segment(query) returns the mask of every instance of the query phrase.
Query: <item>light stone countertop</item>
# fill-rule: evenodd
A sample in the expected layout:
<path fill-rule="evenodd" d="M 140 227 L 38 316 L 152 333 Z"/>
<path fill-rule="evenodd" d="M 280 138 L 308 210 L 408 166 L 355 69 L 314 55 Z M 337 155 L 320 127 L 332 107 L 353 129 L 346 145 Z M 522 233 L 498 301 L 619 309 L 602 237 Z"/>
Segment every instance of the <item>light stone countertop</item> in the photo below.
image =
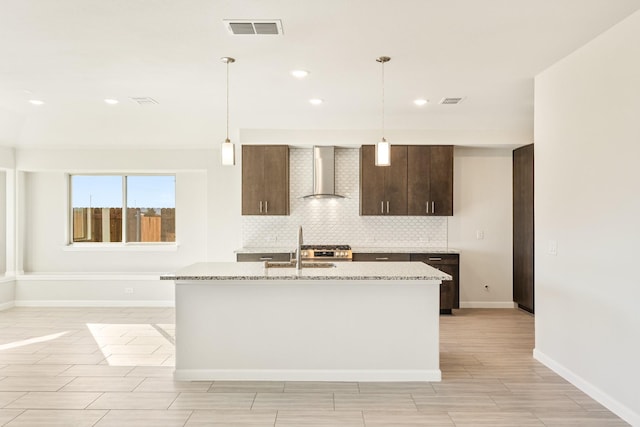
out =
<path fill-rule="evenodd" d="M 334 267 L 324 268 L 303 268 L 300 272 L 294 268 L 265 268 L 262 262 L 207 262 L 203 263 L 197 263 L 182 269 L 173 274 L 161 275 L 160 280 L 195 281 L 216 281 L 287 280 L 452 280 L 451 276 L 423 263 L 393 262 L 369 262 L 365 263 L 351 262 L 336 262 Z"/>
<path fill-rule="evenodd" d="M 353 253 L 431 253 L 454 254 L 458 254 L 461 252 L 455 249 L 438 247 L 364 247 L 356 246 L 351 248 Z M 294 250 L 290 247 L 244 247 L 233 251 L 236 253 L 244 254 L 261 253 L 290 253 Z"/>

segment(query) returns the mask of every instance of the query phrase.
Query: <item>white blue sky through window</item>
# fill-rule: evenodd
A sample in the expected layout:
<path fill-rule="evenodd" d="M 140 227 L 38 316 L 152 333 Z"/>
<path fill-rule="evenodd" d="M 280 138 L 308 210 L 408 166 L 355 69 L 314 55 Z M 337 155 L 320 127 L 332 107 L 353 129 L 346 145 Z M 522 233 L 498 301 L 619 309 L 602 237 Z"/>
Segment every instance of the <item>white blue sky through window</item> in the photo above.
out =
<path fill-rule="evenodd" d="M 122 207 L 122 184 L 123 176 L 72 175 L 72 207 Z M 127 176 L 127 207 L 133 208 L 137 207 L 144 208 L 175 208 L 175 176 L 169 175 L 161 176 Z"/>

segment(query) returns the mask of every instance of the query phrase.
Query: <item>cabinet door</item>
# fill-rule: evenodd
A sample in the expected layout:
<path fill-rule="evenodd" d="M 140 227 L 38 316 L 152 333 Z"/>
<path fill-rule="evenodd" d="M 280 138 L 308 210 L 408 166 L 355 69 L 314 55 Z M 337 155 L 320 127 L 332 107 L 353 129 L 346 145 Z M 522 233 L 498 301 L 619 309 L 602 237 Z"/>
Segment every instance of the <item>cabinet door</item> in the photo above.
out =
<path fill-rule="evenodd" d="M 513 298 L 519 307 L 534 313 L 534 145 L 530 144 L 513 151 Z"/>
<path fill-rule="evenodd" d="M 236 253 L 237 258 L 237 262 L 259 262 L 268 261 L 285 262 L 291 260 L 291 254 L 289 253 Z"/>
<path fill-rule="evenodd" d="M 442 281 L 440 292 L 440 307 L 441 313 L 451 313 L 452 309 L 459 308 L 459 254 L 415 253 L 411 255 L 411 261 L 421 261 L 452 276 L 452 281 Z"/>
<path fill-rule="evenodd" d="M 289 146 L 263 146 L 264 172 L 263 177 L 264 193 L 263 200 L 264 202 L 263 213 L 267 215 L 289 215 Z"/>
<path fill-rule="evenodd" d="M 262 215 L 264 208 L 263 204 L 264 196 L 264 146 L 252 146 L 242 145 L 242 215 Z"/>
<path fill-rule="evenodd" d="M 447 281 L 442 281 L 440 297 L 440 310 L 450 312 L 451 309 L 455 308 L 459 308 L 458 283 L 457 284 L 458 270 L 458 266 L 447 264 L 442 264 L 438 265 L 431 265 L 435 268 L 452 276 L 455 280 Z"/>
<path fill-rule="evenodd" d="M 384 189 L 385 195 L 384 199 L 385 203 L 385 214 L 392 215 L 407 215 L 407 166 L 408 146 L 391 146 L 391 166 L 381 168 L 385 170 L 385 178 Z"/>
<path fill-rule="evenodd" d="M 410 261 L 410 254 L 406 253 L 353 253 L 353 261 L 364 262 L 381 262 L 394 261 L 399 262 Z"/>
<path fill-rule="evenodd" d="M 375 146 L 367 145 L 362 145 L 360 152 L 360 215 L 383 215 L 386 211 L 385 194 L 384 190 L 385 174 L 385 170 L 389 167 L 381 167 L 375 166 Z"/>
<path fill-rule="evenodd" d="M 430 146 L 430 199 L 433 203 L 433 208 L 432 215 L 441 216 L 453 216 L 453 146 Z"/>
<path fill-rule="evenodd" d="M 408 157 L 408 215 L 422 215 L 449 216 L 453 215 L 453 146 L 409 146 Z"/>
<path fill-rule="evenodd" d="M 408 215 L 428 215 L 431 211 L 430 186 L 431 182 L 430 177 L 430 170 L 431 166 L 429 146 L 408 146 Z"/>

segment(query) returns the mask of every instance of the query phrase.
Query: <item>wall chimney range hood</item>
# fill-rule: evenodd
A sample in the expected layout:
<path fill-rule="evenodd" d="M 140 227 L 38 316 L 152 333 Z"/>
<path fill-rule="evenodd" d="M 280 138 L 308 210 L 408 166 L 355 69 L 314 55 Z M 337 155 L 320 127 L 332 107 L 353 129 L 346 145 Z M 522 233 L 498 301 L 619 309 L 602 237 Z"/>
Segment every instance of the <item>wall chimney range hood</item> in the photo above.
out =
<path fill-rule="evenodd" d="M 317 198 L 344 198 L 344 196 L 335 194 L 335 146 L 313 146 L 313 193 L 302 198 L 306 199 Z"/>

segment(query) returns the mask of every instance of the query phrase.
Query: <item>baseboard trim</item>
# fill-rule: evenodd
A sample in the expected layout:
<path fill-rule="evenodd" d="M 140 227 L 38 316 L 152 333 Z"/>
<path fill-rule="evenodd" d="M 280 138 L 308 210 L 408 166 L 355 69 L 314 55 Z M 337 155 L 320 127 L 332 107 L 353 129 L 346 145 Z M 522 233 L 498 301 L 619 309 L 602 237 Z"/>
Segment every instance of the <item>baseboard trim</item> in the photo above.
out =
<path fill-rule="evenodd" d="M 2 311 L 10 309 L 14 307 L 15 307 L 15 302 L 11 301 L 9 302 L 8 302 L 0 304 L 0 311 Z"/>
<path fill-rule="evenodd" d="M 628 407 L 624 405 L 583 378 L 537 349 L 533 349 L 533 357 L 540 362 L 571 383 L 583 392 L 598 402 L 628 423 L 634 426 L 640 426 L 640 415 Z"/>
<path fill-rule="evenodd" d="M 215 369 L 175 369 L 174 374 L 174 379 L 180 381 L 191 381 L 202 380 L 206 381 L 225 380 L 264 381 L 365 381 L 388 382 L 399 381 L 403 382 L 426 381 L 437 382 L 441 381 L 441 373 L 440 369 L 432 370 L 287 370 L 279 370 Z"/>
<path fill-rule="evenodd" d="M 516 307 L 516 304 L 513 302 L 496 302 L 486 301 L 488 302 L 480 301 L 476 302 L 472 301 L 465 302 L 460 302 L 460 308 L 504 308 L 511 309 Z"/>
<path fill-rule="evenodd" d="M 16 300 L 14 303 L 16 307 L 164 307 L 175 307 L 175 301 L 170 300 L 23 300 L 25 301 Z"/>

